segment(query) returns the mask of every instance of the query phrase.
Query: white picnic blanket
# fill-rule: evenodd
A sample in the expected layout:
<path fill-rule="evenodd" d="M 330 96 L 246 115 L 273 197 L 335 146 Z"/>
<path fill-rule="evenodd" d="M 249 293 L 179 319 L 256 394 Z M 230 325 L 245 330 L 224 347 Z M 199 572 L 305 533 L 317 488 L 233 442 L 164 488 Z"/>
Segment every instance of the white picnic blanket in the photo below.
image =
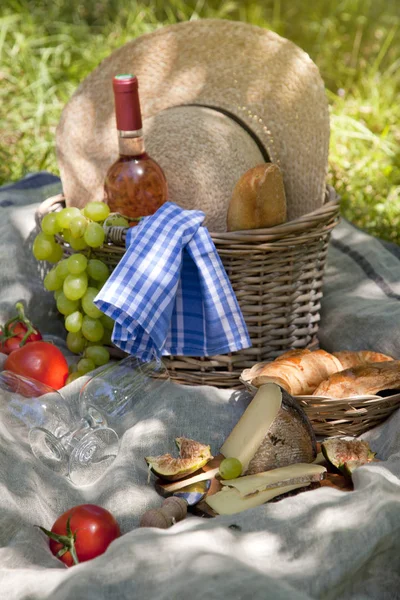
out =
<path fill-rule="evenodd" d="M 148 482 L 144 456 L 172 450 L 171 440 L 181 434 L 210 444 L 215 454 L 246 405 L 246 396 L 242 393 L 208 387 L 184 387 L 173 385 L 169 397 L 160 397 L 153 405 L 137 404 L 135 425 L 124 434 L 120 454 L 101 481 L 88 488 L 75 488 L 66 480 L 51 473 L 33 458 L 28 446 L 16 442 L 0 423 L 0 600 L 133 600 L 219 599 L 286 600 L 395 600 L 400 594 L 400 411 L 366 435 L 382 462 L 360 468 L 354 475 L 355 492 L 343 492 L 326 488 L 310 491 L 233 516 L 210 519 L 191 517 L 167 530 L 138 529 L 139 516 L 148 508 L 160 506 L 161 500 Z M 395 252 L 344 223 L 337 228 L 329 256 L 322 315 L 321 340 L 326 348 L 357 348 L 359 343 L 400 356 L 397 313 L 400 266 Z M 25 299 L 31 318 L 49 334 L 56 336 L 63 332 L 50 294 L 43 292 L 35 261 L 30 259 L 29 242 L 32 238 L 34 203 L 48 195 L 46 175 L 33 176 L 24 189 L 0 189 L 0 322 L 10 315 L 15 300 Z M 96 502 L 111 511 L 120 523 L 123 536 L 112 543 L 105 555 L 67 570 L 50 552 L 46 538 L 35 525 L 49 527 L 64 510 L 84 502 Z M 73 401 L 79 380 L 62 392 Z M 373 270 L 357 263 L 358 255 L 368 258 Z M 58 181 L 50 181 L 53 194 Z M 338 298 L 343 299 L 341 316 Z M 346 248 L 358 252 L 352 256 Z"/>

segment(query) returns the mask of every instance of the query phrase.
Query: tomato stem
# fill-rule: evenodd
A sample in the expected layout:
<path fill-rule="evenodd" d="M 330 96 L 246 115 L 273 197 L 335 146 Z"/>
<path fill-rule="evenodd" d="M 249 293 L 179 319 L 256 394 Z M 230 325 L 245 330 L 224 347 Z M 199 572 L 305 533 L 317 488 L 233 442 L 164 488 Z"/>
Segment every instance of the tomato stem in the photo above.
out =
<path fill-rule="evenodd" d="M 72 532 L 70 524 L 70 518 L 67 519 L 66 527 L 67 535 L 63 535 L 57 534 L 40 526 L 38 526 L 40 530 L 44 532 L 49 538 L 61 544 L 62 544 L 62 548 L 57 552 L 56 556 L 59 558 L 68 552 L 71 554 L 73 561 L 75 565 L 79 564 L 79 560 L 77 555 L 75 546 L 76 536 L 76 532 L 74 533 Z"/>
<path fill-rule="evenodd" d="M 24 346 L 27 340 L 31 334 L 37 334 L 38 332 L 33 326 L 31 322 L 27 316 L 26 318 L 24 307 L 21 302 L 17 302 L 15 306 L 17 313 L 17 315 L 8 320 L 5 324 L 2 332 L 0 336 L 0 341 L 4 342 L 9 339 L 15 336 L 14 332 L 14 328 L 12 326 L 14 323 L 14 327 L 17 322 L 21 322 L 25 325 L 27 329 L 19 344 L 20 347 Z"/>

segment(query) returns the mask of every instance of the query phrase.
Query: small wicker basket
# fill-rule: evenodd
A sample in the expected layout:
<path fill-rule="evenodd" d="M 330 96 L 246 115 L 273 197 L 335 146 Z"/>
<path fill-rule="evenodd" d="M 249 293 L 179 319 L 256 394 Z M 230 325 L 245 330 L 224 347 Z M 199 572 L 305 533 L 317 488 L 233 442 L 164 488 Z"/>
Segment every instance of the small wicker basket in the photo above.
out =
<path fill-rule="evenodd" d="M 325 202 L 321 208 L 290 222 L 269 229 L 223 233 L 210 233 L 231 282 L 248 328 L 252 343 L 251 348 L 224 355 L 205 357 L 170 356 L 164 358 L 173 379 L 181 383 L 195 385 L 200 384 L 231 388 L 244 387 L 239 378 L 243 369 L 251 367 L 255 363 L 273 359 L 291 348 L 316 348 L 323 275 L 330 233 L 339 220 L 339 207 L 338 198 L 333 188 L 327 188 Z M 107 231 L 108 243 L 94 253 L 113 269 L 121 258 L 125 250 L 125 228 L 113 227 Z M 61 210 L 65 205 L 63 195 L 58 195 L 43 202 L 37 211 L 36 218 L 38 225 L 45 214 Z M 63 245 L 65 256 L 74 253 L 61 237 L 57 240 Z"/>
<path fill-rule="evenodd" d="M 394 394 L 386 397 L 381 397 L 373 395 L 341 399 L 319 397 L 315 396 L 297 396 L 296 399 L 303 408 L 311 421 L 316 434 L 325 437 L 341 435 L 352 436 L 358 436 L 386 420 L 394 411 L 400 407 L 400 394 Z"/>

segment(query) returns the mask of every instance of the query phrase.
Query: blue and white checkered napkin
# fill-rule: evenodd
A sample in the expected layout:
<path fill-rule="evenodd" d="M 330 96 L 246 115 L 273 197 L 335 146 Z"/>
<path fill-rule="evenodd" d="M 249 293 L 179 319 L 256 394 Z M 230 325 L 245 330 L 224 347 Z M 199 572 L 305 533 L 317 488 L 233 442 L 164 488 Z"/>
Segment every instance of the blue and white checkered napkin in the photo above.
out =
<path fill-rule="evenodd" d="M 126 238 L 126 252 L 95 300 L 96 306 L 115 321 L 112 342 L 121 349 L 146 361 L 162 355 L 177 355 L 208 356 L 250 347 L 251 343 L 243 317 L 229 280 L 207 229 L 200 226 L 205 216 L 202 211 L 184 210 L 168 201 L 153 215 L 142 220 L 137 227 L 129 229 Z"/>

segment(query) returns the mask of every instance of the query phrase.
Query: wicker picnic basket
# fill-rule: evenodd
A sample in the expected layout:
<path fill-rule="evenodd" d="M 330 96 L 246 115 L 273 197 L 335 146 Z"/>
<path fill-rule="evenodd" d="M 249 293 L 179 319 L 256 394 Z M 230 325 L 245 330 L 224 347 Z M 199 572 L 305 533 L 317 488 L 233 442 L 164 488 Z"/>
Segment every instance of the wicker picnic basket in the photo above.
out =
<path fill-rule="evenodd" d="M 400 394 L 394 394 L 387 397 L 371 396 L 347 398 L 343 399 L 312 397 L 314 396 L 300 396 L 296 398 L 311 421 L 315 434 L 325 437 L 342 435 L 351 436 L 358 436 L 386 420 L 400 405 Z"/>
<path fill-rule="evenodd" d="M 291 348 L 316 348 L 318 344 L 317 336 L 324 267 L 330 234 L 339 219 L 338 197 L 332 188 L 327 188 L 324 206 L 297 219 L 270 229 L 210 234 L 228 275 L 242 311 L 252 342 L 251 348 L 223 355 L 204 357 L 173 356 L 164 358 L 173 379 L 180 383 L 194 385 L 198 384 L 233 388 L 242 387 L 239 377 L 243 369 L 250 367 L 255 363 L 273 359 Z M 107 244 L 94 253 L 113 269 L 121 258 L 125 250 L 125 228 L 113 227 L 107 231 Z M 38 225 L 45 214 L 61 210 L 64 206 L 64 196 L 58 195 L 43 202 L 36 214 Z M 58 242 L 63 244 L 65 256 L 74 252 L 60 237 Z"/>

